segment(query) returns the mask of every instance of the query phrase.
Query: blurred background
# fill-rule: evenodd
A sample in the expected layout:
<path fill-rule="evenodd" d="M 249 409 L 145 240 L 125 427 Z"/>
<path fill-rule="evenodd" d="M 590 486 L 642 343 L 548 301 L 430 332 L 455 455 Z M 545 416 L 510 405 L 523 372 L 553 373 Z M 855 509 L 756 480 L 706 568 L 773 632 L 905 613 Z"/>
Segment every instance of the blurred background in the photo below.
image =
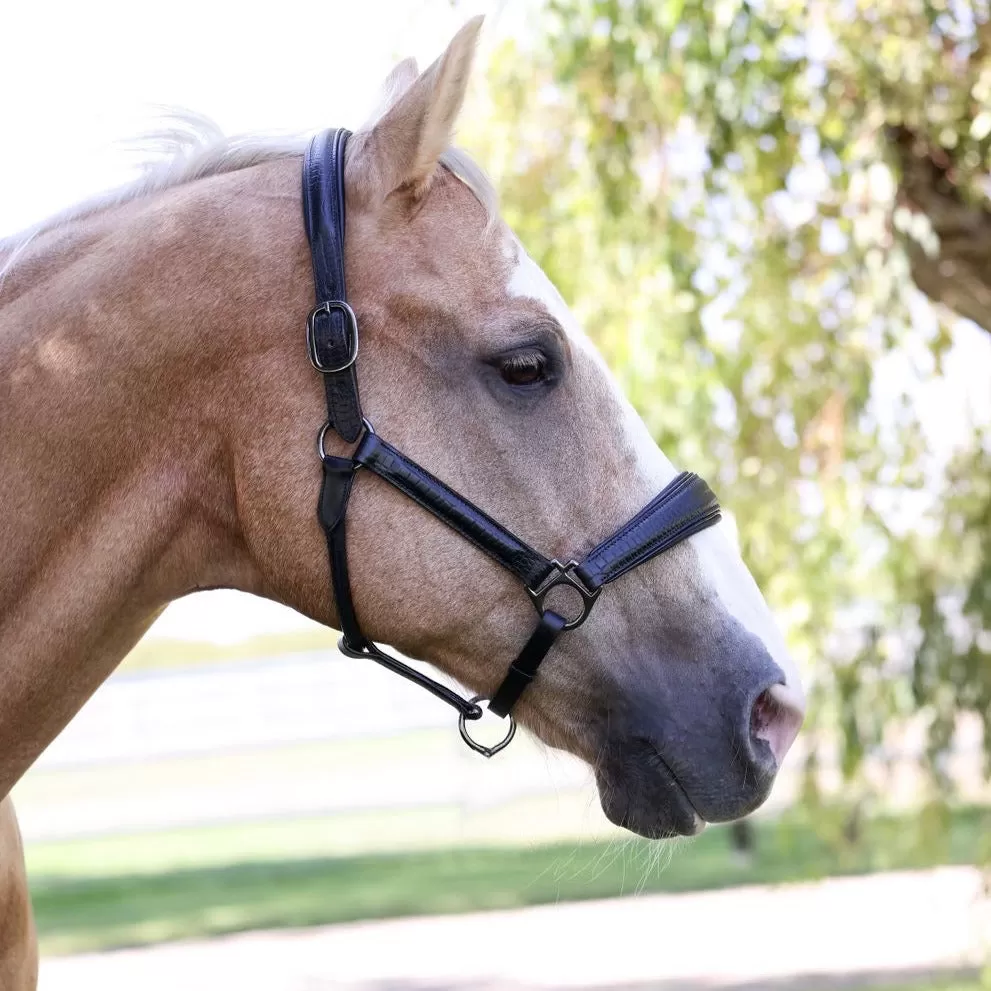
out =
<path fill-rule="evenodd" d="M 32 5 L 7 0 L 1 15 L 0 236 L 134 175 L 147 154 L 128 142 L 171 106 L 211 116 L 227 134 L 360 125 L 397 58 L 415 54 L 425 67 L 470 13 L 489 12 L 480 65 L 458 138 L 493 175 L 507 219 L 577 312 L 667 454 L 707 477 L 736 520 L 742 552 L 786 630 L 811 692 L 811 716 L 767 807 L 741 828 L 712 828 L 694 842 L 654 846 L 621 835 L 604 821 L 587 769 L 526 739 L 490 763 L 464 749 L 446 709 L 382 670 L 337 655 L 332 634 L 279 607 L 231 592 L 204 593 L 175 604 L 16 788 L 44 957 L 41 989 L 314 989 L 679 988 L 979 988 L 991 945 L 991 22 L 987 3 L 913 0 L 519 0 L 490 4 L 426 0 L 294 1 L 252 6 L 196 0 L 149 7 L 116 0 Z"/>

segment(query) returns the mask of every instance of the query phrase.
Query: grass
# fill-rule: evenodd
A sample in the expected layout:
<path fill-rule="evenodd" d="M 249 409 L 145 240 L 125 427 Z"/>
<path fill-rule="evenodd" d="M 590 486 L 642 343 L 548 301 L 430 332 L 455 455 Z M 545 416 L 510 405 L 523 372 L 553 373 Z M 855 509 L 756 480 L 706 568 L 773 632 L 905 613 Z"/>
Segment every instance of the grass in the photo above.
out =
<path fill-rule="evenodd" d="M 872 986 L 869 991 L 986 991 L 991 985 L 982 982 L 977 978 L 973 980 L 957 980 L 917 983 L 896 985 Z"/>
<path fill-rule="evenodd" d="M 895 988 L 881 989 L 881 991 L 982 991 L 982 989 L 986 989 L 989 985 L 976 981 L 964 983 L 962 982 L 927 984 L 928 985 L 903 986 L 899 988 Z"/>
<path fill-rule="evenodd" d="M 826 843 L 809 822 L 795 819 L 756 823 L 757 854 L 748 866 L 734 859 L 726 830 L 712 829 L 690 843 L 657 845 L 638 841 L 443 850 L 341 857 L 314 854 L 324 822 L 279 823 L 264 827 L 222 827 L 116 840 L 97 840 L 34 846 L 28 852 L 42 951 L 51 954 L 205 936 L 249 929 L 291 927 L 417 914 L 441 914 L 615 896 L 636 891 L 671 892 L 815 879 L 831 875 L 971 862 L 989 830 L 989 809 L 955 810 L 939 842 L 920 847 L 902 818 L 877 819 L 865 825 L 863 842 L 853 849 Z"/>

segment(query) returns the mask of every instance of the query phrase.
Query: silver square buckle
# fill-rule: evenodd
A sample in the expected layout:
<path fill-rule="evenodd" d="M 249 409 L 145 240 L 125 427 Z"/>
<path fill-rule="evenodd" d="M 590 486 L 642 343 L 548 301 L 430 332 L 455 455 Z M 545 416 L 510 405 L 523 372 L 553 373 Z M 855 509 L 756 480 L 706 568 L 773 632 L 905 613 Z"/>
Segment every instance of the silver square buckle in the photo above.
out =
<path fill-rule="evenodd" d="M 316 370 L 324 374 L 335 374 L 345 371 L 354 365 L 358 355 L 358 330 L 356 317 L 351 307 L 341 299 L 324 302 L 316 306 L 309 312 L 306 323 L 307 348 L 310 362 Z M 346 333 L 349 349 L 346 359 L 342 363 L 333 366 L 325 365 L 321 362 L 317 351 L 316 334 L 316 320 L 323 315 L 329 316 L 336 310 L 343 314 L 347 325 Z"/>

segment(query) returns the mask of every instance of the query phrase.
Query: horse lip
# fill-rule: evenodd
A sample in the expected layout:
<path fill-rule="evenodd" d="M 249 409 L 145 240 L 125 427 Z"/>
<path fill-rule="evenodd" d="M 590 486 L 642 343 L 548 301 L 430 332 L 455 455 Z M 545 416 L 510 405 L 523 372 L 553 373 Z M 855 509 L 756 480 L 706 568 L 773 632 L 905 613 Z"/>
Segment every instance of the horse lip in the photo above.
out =
<path fill-rule="evenodd" d="M 694 817 L 693 831 L 681 834 L 691 836 L 698 835 L 706 828 L 707 822 L 699 813 L 687 792 L 661 752 L 651 740 L 645 740 L 656 757 L 660 768 L 668 778 L 678 796 Z"/>
<path fill-rule="evenodd" d="M 606 815 L 614 824 L 650 839 L 665 839 L 677 836 L 695 836 L 704 830 L 707 822 L 698 812 L 686 791 L 655 744 L 647 736 L 639 736 L 629 739 L 639 754 L 639 772 L 634 773 L 642 779 L 645 774 L 653 783 L 645 792 L 636 786 L 630 791 L 631 783 L 622 773 L 617 778 L 600 767 L 597 775 L 601 802 Z"/>

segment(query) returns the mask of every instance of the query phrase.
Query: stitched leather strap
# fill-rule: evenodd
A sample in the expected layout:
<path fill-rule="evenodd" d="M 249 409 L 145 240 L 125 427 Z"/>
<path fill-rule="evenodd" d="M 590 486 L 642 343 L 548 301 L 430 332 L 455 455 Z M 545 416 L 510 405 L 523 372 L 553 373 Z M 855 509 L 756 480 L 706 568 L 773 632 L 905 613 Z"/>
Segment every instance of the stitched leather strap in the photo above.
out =
<path fill-rule="evenodd" d="M 501 717 L 508 715 L 520 696 L 533 680 L 541 663 L 565 627 L 565 618 L 554 612 L 549 610 L 542 614 L 538 625 L 516 659 L 510 667 L 503 681 L 489 703 L 488 710 Z"/>
<path fill-rule="evenodd" d="M 342 635 L 338 646 L 341 652 L 350 657 L 370 659 L 425 689 L 455 708 L 468 720 L 477 720 L 483 715 L 478 703 L 463 698 L 451 689 L 437 682 L 382 650 L 362 633 L 355 611 L 349 578 L 345 523 L 347 508 L 357 464 L 350 459 L 325 456 L 323 460 L 324 474 L 318 513 L 327 541 L 333 587 Z"/>
<path fill-rule="evenodd" d="M 308 339 L 313 363 L 323 374 L 330 424 L 347 443 L 356 441 L 362 431 L 362 415 L 354 360 L 358 351 L 357 324 L 347 306 L 344 262 L 345 218 L 344 191 L 344 154 L 349 131 L 337 129 L 320 133 L 312 139 L 304 158 L 303 199 L 305 226 L 310 245 L 317 307 L 311 313 L 308 322 Z"/>
<path fill-rule="evenodd" d="M 354 460 L 364 465 L 412 499 L 519 578 L 528 586 L 537 587 L 553 569 L 551 562 L 481 510 L 413 461 L 373 433 L 367 433 L 355 451 Z"/>
<path fill-rule="evenodd" d="M 579 577 L 591 588 L 599 587 L 615 580 L 629 571 L 681 542 L 690 536 L 716 523 L 721 517 L 718 501 L 708 485 L 694 473 L 684 472 L 679 475 L 635 517 L 592 550 L 576 570 Z"/>
<path fill-rule="evenodd" d="M 424 689 L 459 711 L 465 719 L 474 721 L 482 717 L 483 711 L 480 705 L 472 699 L 465 699 L 456 692 L 385 652 L 372 641 L 367 641 L 364 647 L 353 647 L 343 636 L 338 645 L 339 650 L 347 656 L 359 659 L 370 659 Z"/>
<path fill-rule="evenodd" d="M 370 643 L 362 633 L 357 619 L 350 585 L 346 539 L 346 513 L 356 467 L 351 459 L 326 456 L 323 460 L 323 479 L 318 510 L 318 516 L 324 531 L 327 543 L 334 597 L 337 607 L 343 639 L 355 649 L 366 648 Z"/>

